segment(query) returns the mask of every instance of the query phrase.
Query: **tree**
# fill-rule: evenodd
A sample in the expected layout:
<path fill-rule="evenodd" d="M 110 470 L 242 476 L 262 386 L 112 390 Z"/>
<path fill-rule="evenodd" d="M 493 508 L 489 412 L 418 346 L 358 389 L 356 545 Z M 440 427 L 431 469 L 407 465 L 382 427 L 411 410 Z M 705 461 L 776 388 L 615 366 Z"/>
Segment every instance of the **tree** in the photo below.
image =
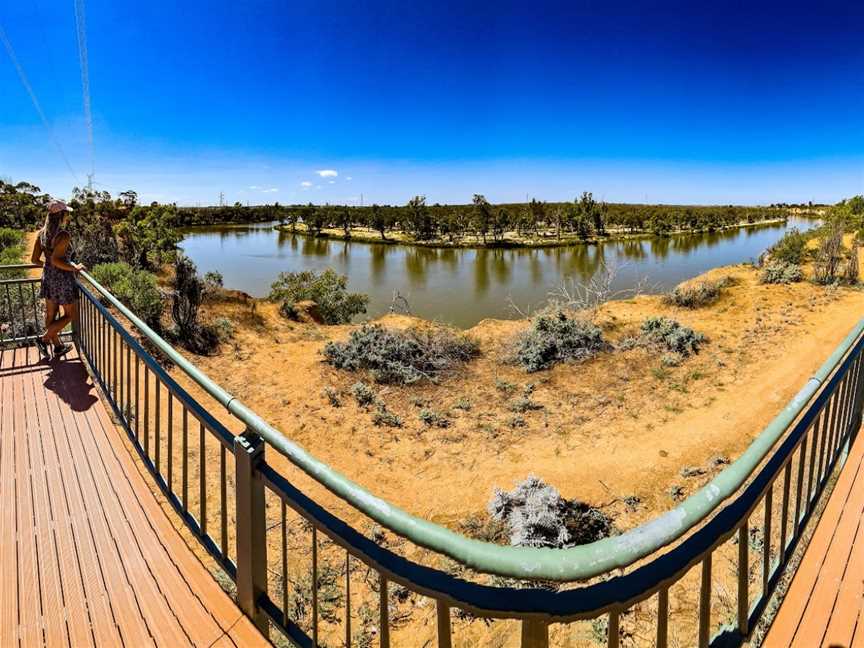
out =
<path fill-rule="evenodd" d="M 497 244 L 501 242 L 510 224 L 510 217 L 509 213 L 505 208 L 501 207 L 496 212 L 495 217 L 492 222 L 491 230 L 493 241 Z"/>
<path fill-rule="evenodd" d="M 492 208 L 490 204 L 484 196 L 480 194 L 474 194 L 473 198 L 474 212 L 474 216 L 473 223 L 475 231 L 481 235 L 484 245 L 487 241 L 487 235 L 489 231 L 492 219 Z"/>
<path fill-rule="evenodd" d="M 417 196 L 411 199 L 407 205 L 407 227 L 417 240 L 427 240 L 433 238 L 434 234 L 434 225 L 427 206 L 425 196 Z"/>
<path fill-rule="evenodd" d="M 314 301 L 325 324 L 349 323 L 354 316 L 365 312 L 369 299 L 367 295 L 358 293 L 348 293 L 347 288 L 348 278 L 329 268 L 319 275 L 312 271 L 281 273 L 271 287 L 270 300 L 281 303 L 281 311 L 284 316 L 291 316 L 294 312 L 294 304 L 301 301 Z"/>
<path fill-rule="evenodd" d="M 325 224 L 326 213 L 324 212 L 324 208 L 317 208 L 310 203 L 304 209 L 302 213 L 303 221 L 310 233 L 314 236 L 319 236 Z"/>
<path fill-rule="evenodd" d="M 44 209 L 49 197 L 42 193 L 40 188 L 27 182 L 20 182 L 14 185 L 0 179 L 0 227 L 8 227 L 16 229 L 30 229 L 36 227 L 44 221 L 45 215 Z"/>
<path fill-rule="evenodd" d="M 371 213 L 369 222 L 371 227 L 380 233 L 382 240 L 386 240 L 386 232 L 390 221 L 388 212 L 383 209 L 376 204 L 373 204 L 371 208 Z"/>
<path fill-rule="evenodd" d="M 148 207 L 137 206 L 131 209 L 113 228 L 118 240 L 120 257 L 132 266 L 144 269 L 156 269 L 163 263 L 171 259 L 182 236 L 175 227 L 177 216 L 176 205 L 160 205 L 154 202 Z"/>
<path fill-rule="evenodd" d="M 351 213 L 346 205 L 339 209 L 337 217 L 338 225 L 342 228 L 346 239 L 351 239 L 351 226 L 352 222 Z"/>

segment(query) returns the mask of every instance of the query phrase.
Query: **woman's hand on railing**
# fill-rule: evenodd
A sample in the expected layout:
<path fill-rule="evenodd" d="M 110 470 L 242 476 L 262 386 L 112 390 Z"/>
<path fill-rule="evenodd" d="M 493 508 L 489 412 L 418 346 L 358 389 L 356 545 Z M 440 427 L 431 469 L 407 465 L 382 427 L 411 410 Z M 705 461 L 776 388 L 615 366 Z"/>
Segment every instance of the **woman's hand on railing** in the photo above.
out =
<path fill-rule="evenodd" d="M 79 273 L 87 270 L 87 266 L 81 263 L 73 263 L 74 271 L 77 273 Z"/>

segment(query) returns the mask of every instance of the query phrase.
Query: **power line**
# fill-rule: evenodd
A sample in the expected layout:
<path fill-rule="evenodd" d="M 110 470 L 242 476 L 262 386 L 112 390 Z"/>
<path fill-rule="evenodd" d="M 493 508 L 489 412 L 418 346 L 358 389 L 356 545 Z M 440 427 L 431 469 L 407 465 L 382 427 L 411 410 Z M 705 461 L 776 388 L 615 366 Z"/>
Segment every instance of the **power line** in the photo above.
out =
<path fill-rule="evenodd" d="M 84 114 L 87 128 L 90 159 L 90 170 L 88 186 L 92 187 L 92 177 L 95 173 L 93 126 L 92 119 L 90 92 L 88 55 L 86 36 L 86 20 L 84 0 L 75 0 L 75 13 L 82 87 Z"/>
<path fill-rule="evenodd" d="M 78 177 L 71 165 L 71 164 L 53 130 L 43 110 L 23 68 L 17 57 L 15 51 L 1 24 L 0 26 L 0 40 L 2 40 L 8 55 L 12 63 L 16 70 L 20 80 L 42 122 L 48 133 L 51 140 L 57 149 L 71 175 L 75 178 L 76 184 L 79 183 Z"/>

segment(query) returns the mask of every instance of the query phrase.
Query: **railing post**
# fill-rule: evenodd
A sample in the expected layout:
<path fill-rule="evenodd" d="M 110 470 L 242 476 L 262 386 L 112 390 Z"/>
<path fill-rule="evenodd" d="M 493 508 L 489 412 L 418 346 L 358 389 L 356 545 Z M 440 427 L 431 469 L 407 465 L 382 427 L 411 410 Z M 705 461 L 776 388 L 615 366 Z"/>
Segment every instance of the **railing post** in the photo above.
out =
<path fill-rule="evenodd" d="M 264 635 L 268 636 L 269 624 L 264 612 L 257 604 L 259 597 L 267 591 L 267 557 L 264 483 L 257 467 L 263 462 L 265 444 L 259 436 L 248 430 L 243 434 L 234 438 L 234 450 L 236 469 L 236 524 L 237 540 L 236 579 L 238 604 L 242 611 L 250 618 Z"/>
<path fill-rule="evenodd" d="M 548 624 L 545 620 L 535 619 L 524 619 L 521 625 L 521 648 L 548 648 L 549 643 L 548 636 Z"/>

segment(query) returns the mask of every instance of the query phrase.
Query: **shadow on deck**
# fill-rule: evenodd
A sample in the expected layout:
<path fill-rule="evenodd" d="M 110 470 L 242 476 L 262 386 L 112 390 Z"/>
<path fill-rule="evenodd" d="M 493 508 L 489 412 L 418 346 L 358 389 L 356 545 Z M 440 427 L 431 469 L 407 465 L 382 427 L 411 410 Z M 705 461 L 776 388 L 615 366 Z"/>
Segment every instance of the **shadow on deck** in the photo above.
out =
<path fill-rule="evenodd" d="M 0 349 L 0 490 L 5 504 L 0 509 L 0 646 L 248 646 L 269 645 L 191 551 L 155 499 L 117 429 L 111 421 L 90 378 L 74 350 L 64 362 L 41 361 L 35 348 Z"/>

